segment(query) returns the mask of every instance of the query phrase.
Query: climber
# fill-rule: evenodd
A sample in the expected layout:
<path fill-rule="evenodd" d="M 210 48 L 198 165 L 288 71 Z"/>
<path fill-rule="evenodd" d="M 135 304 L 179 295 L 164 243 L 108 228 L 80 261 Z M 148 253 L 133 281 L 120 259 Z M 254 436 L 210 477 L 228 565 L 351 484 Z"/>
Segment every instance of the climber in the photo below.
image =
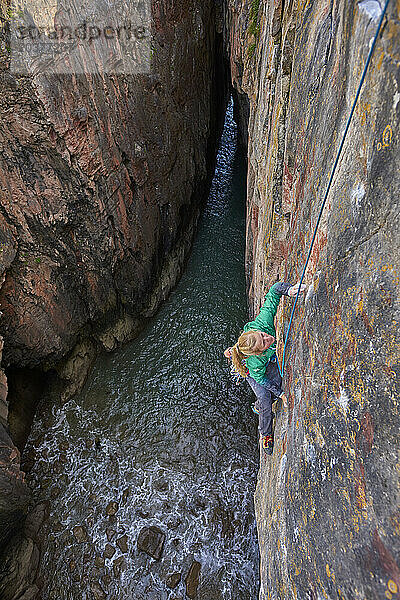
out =
<path fill-rule="evenodd" d="M 287 407 L 287 400 L 281 388 L 282 379 L 279 370 L 276 354 L 276 334 L 274 320 L 282 294 L 296 297 L 300 283 L 293 285 L 279 281 L 273 285 L 267 294 L 263 305 L 257 317 L 244 325 L 243 332 L 234 346 L 226 349 L 223 355 L 232 360 L 233 368 L 240 376 L 245 378 L 256 395 L 257 400 L 253 407 L 253 411 L 259 415 L 259 429 L 262 447 L 266 455 L 273 455 L 272 404 L 280 397 L 285 408 Z M 301 285 L 300 293 L 305 293 L 306 285 Z"/>

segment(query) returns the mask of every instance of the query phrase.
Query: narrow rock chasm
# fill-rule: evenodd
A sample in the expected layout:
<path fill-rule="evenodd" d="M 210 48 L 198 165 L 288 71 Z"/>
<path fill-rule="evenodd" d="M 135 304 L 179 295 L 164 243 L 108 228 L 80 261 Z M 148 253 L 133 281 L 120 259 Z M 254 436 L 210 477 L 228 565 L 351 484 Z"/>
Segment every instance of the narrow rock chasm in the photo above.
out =
<path fill-rule="evenodd" d="M 1 235 L 3 369 L 0 373 L 1 446 L 0 497 L 0 538 L 13 550 L 6 556 L 22 557 L 15 579 L 4 579 L 10 600 L 37 594 L 38 530 L 51 509 L 43 502 L 20 533 L 29 498 L 19 467 L 20 455 L 8 435 L 7 368 L 10 373 L 10 398 L 18 398 L 17 390 L 32 391 L 31 407 L 41 385 L 38 370 L 49 373 L 60 401 L 68 402 L 79 392 L 100 351 L 110 351 L 152 327 L 150 320 L 181 276 L 209 186 L 231 78 L 239 140 L 247 155 L 247 177 L 244 270 L 251 317 L 259 310 L 265 292 L 276 280 L 298 281 L 331 168 L 382 8 L 378 3 L 317 0 L 310 2 L 235 0 L 221 4 L 192 2 L 181 4 L 153 2 L 154 70 L 151 75 L 123 78 L 41 76 L 15 78 L 8 70 L 9 56 L 2 45 L 1 64 Z M 398 457 L 399 306 L 398 201 L 399 39 L 397 5 L 393 0 L 389 5 L 322 218 L 306 275 L 307 297 L 298 306 L 287 351 L 284 385 L 289 401 L 289 412 L 277 414 L 274 455 L 267 461 L 260 457 L 255 503 L 260 559 L 260 598 L 372 600 L 399 596 Z M 182 571 L 196 573 L 200 562 L 206 598 L 214 593 L 230 569 L 221 572 L 211 584 L 196 549 Z M 222 539 L 230 539 L 237 517 L 223 501 L 216 513 Z M 110 448 L 96 429 L 82 452 L 113 461 Z M 36 439 L 41 452 L 52 451 L 68 420 L 63 417 L 53 441 L 40 439 L 58 423 L 44 424 Z M 277 317 L 280 353 L 292 301 L 285 301 Z M 221 347 L 231 342 L 248 316 L 236 309 L 227 341 L 221 332 Z M 71 535 L 89 545 L 90 522 L 71 524 Z M 98 598 L 105 594 L 104 583 L 94 577 L 88 594 Z M 103 398 L 92 378 L 82 398 Z M 196 376 L 188 386 L 191 399 L 198 393 Z M 239 236 L 230 242 L 230 255 L 237 256 Z M 27 374 L 26 385 L 17 384 L 12 375 Z M 121 559 L 113 576 L 124 578 Z M 65 459 L 57 457 L 56 467 L 62 473 Z M 71 449 L 60 447 L 56 451 L 66 457 Z M 143 519 L 155 518 L 145 506 Z M 18 421 L 19 402 L 11 412 Z M 94 568 L 103 569 L 102 555 Z M 196 520 L 204 513 L 199 503 Z M 112 446 L 115 458 L 121 448 Z M 169 485 L 167 476 L 158 486 Z"/>

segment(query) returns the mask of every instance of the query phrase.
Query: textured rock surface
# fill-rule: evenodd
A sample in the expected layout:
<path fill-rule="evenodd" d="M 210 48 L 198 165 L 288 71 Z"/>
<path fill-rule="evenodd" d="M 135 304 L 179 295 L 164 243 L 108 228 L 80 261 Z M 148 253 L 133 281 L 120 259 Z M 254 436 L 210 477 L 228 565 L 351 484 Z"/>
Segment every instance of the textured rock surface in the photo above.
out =
<path fill-rule="evenodd" d="M 272 460 L 262 457 L 256 499 L 261 558 L 261 598 L 314 600 L 320 598 L 356 600 L 399 597 L 400 571 L 396 561 L 400 551 L 398 499 L 399 464 L 398 449 L 399 413 L 399 178 L 399 3 L 392 2 L 352 123 L 320 227 L 306 280 L 311 285 L 308 297 L 297 310 L 288 351 L 285 388 L 291 402 L 288 416 L 278 411 L 275 448 Z M 247 243 L 247 271 L 252 312 L 259 308 L 265 289 L 278 278 L 298 280 L 334 157 L 377 23 L 379 2 L 334 2 L 322 0 L 294 2 L 230 0 L 227 18 L 233 81 L 240 95 L 247 94 L 250 102 Z M 285 308 L 278 319 L 282 335 L 287 325 L 291 300 L 285 300 Z"/>
<path fill-rule="evenodd" d="M 7 424 L 8 412 L 7 389 L 7 379 L 3 371 L 0 369 L 0 408 L 1 412 L 0 425 L 0 550 L 9 539 L 13 531 L 17 528 L 22 525 L 21 520 L 27 508 L 29 497 L 29 492 L 24 480 L 24 474 L 20 469 L 20 453 L 13 443 L 5 428 Z M 0 337 L 0 363 L 1 365 L 2 342 Z"/>
<path fill-rule="evenodd" d="M 190 0 L 184 2 L 153 2 L 154 57 L 151 74 L 126 76 L 56 76 L 36 75 L 31 78 L 14 76 L 6 70 L 9 57 L 3 46 L 0 82 L 0 137 L 2 149 L 0 158 L 1 204 L 1 270 L 5 274 L 0 296 L 4 316 L 1 327 L 5 343 L 3 364 L 27 367 L 56 365 L 82 340 L 90 337 L 108 349 L 133 335 L 145 316 L 151 315 L 176 281 L 190 246 L 199 206 L 210 178 L 227 86 L 223 68 L 222 37 L 215 2 Z"/>

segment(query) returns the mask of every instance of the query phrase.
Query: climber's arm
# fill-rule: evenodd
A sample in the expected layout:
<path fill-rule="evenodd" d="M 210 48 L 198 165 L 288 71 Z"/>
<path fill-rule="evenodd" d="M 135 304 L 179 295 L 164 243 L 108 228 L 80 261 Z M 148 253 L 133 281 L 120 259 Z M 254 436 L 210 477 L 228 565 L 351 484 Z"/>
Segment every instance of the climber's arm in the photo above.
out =
<path fill-rule="evenodd" d="M 251 323 L 249 329 L 260 330 L 268 332 L 275 336 L 274 320 L 282 295 L 288 295 L 288 291 L 293 287 L 290 283 L 278 282 L 273 285 L 268 292 L 265 297 L 264 303 L 257 317 Z"/>

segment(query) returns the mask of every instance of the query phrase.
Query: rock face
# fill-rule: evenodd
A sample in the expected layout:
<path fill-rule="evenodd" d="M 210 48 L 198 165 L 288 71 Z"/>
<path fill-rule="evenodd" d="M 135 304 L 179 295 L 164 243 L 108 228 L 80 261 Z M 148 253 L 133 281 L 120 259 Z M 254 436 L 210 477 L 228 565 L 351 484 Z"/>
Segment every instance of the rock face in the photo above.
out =
<path fill-rule="evenodd" d="M 63 378 L 69 378 L 59 363 L 75 348 L 69 360 L 81 360 L 87 349 L 81 350 L 81 342 L 88 340 L 109 350 L 135 334 L 145 317 L 151 316 L 176 281 L 191 244 L 196 219 L 210 179 L 227 95 L 227 77 L 223 62 L 221 16 L 217 5 L 210 1 L 189 0 L 185 2 L 154 2 L 152 6 L 153 60 L 150 74 L 118 76 L 82 75 L 77 76 L 40 74 L 29 77 L 18 77 L 7 71 L 9 56 L 4 45 L 0 68 L 0 135 L 1 143 L 0 170 L 2 215 L 0 220 L 1 266 L 4 281 L 0 293 L 3 316 L 0 327 L 5 341 L 3 360 L 5 366 L 50 368 L 57 365 Z"/>
<path fill-rule="evenodd" d="M 29 492 L 24 480 L 24 474 L 20 469 L 20 452 L 14 445 L 4 426 L 7 424 L 8 411 L 7 390 L 7 380 L 4 371 L 0 370 L 0 408 L 1 412 L 0 417 L 0 552 L 14 531 L 22 526 L 23 519 L 29 500 Z M 1 363 L 2 341 L 0 338 L 0 365 Z"/>
<path fill-rule="evenodd" d="M 287 354 L 284 385 L 290 404 L 288 414 L 278 413 L 273 458 L 262 457 L 256 496 L 262 582 L 260 598 L 337 599 L 398 598 L 400 571 L 395 561 L 399 554 L 399 516 L 395 493 L 398 486 L 399 376 L 399 136 L 399 55 L 400 35 L 397 6 L 392 2 L 369 69 L 319 229 L 306 278 L 310 293 L 297 309 Z M 304 265 L 312 231 L 380 13 L 379 2 L 298 2 L 230 0 L 226 19 L 233 83 L 241 100 L 247 94 L 249 106 L 247 257 L 246 264 L 252 313 L 257 312 L 266 290 L 276 279 L 298 280 Z M 283 312 L 279 313 L 280 349 L 292 302 L 285 298 Z"/>

